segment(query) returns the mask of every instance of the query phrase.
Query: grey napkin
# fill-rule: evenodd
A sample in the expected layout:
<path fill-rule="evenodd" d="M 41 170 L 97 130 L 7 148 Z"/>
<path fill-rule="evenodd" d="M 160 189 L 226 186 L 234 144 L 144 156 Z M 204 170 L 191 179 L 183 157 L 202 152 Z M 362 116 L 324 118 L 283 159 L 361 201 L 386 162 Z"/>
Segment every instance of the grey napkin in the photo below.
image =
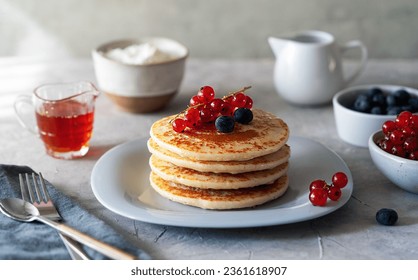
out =
<path fill-rule="evenodd" d="M 56 230 L 46 225 L 35 222 L 29 223 L 19 222 L 7 217 L 0 212 L 0 259 L 23 259 L 27 260 L 34 259 L 71 259 L 65 247 Z M 61 193 L 48 182 L 46 182 L 48 191 L 55 205 L 62 216 L 65 223 L 93 237 L 130 253 L 136 256 L 140 259 L 150 259 L 148 254 L 124 240 L 116 231 L 99 219 L 82 208 L 68 197 Z M 34 171 L 28 167 L 21 166 L 5 165 L 0 165 L 0 198 L 21 197 L 18 175 L 20 173 L 30 173 Z M 86 251 L 92 259 L 107 259 L 103 255 L 88 248 L 84 247 Z"/>

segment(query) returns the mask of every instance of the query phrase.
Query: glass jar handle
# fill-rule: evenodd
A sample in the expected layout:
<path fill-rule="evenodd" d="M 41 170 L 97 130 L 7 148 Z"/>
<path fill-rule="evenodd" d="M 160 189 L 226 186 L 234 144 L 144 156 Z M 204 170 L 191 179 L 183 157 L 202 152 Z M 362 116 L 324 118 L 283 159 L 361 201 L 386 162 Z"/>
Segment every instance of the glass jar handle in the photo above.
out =
<path fill-rule="evenodd" d="M 24 108 L 27 108 L 28 106 L 32 107 L 32 114 L 34 111 L 34 105 L 29 96 L 21 95 L 15 99 L 14 105 L 14 109 L 18 120 L 20 124 L 30 132 L 37 135 L 38 133 L 38 129 L 35 123 L 34 117 L 33 114 L 29 117 L 29 113 L 27 111 L 25 112 Z"/>

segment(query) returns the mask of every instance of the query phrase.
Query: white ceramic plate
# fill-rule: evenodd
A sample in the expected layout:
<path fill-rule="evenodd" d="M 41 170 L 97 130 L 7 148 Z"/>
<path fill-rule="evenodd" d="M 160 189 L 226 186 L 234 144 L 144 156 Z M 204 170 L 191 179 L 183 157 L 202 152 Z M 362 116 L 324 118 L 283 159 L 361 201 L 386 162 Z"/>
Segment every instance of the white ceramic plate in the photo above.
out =
<path fill-rule="evenodd" d="M 126 217 L 144 222 L 167 225 L 189 227 L 223 228 L 253 227 L 286 224 L 309 220 L 331 213 L 344 205 L 350 198 L 353 188 L 351 173 L 344 161 L 334 152 L 317 142 L 302 137 L 290 137 L 288 143 L 291 148 L 291 155 L 289 172 L 290 186 L 284 196 L 276 200 L 257 207 L 238 210 L 224 210 L 218 211 L 201 209 L 176 203 L 162 197 L 153 190 L 149 183 L 149 177 L 150 169 L 148 164 L 149 156 L 145 138 L 119 145 L 105 153 L 98 161 L 94 167 L 91 178 L 92 190 L 98 201 L 113 212 Z M 346 172 L 350 182 L 343 190 L 343 194 L 339 201 L 335 202 L 329 200 L 325 207 L 316 207 L 311 204 L 308 198 L 310 182 L 316 179 L 323 179 L 329 182 L 333 174 L 338 171 Z"/>

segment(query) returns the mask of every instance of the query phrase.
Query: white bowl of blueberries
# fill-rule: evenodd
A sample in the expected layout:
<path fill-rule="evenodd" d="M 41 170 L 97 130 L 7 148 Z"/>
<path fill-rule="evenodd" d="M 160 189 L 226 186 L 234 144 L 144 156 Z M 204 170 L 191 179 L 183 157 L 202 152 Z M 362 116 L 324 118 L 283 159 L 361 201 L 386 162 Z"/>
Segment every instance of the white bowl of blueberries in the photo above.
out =
<path fill-rule="evenodd" d="M 381 129 L 383 123 L 388 120 L 394 120 L 399 113 L 403 111 L 408 111 L 414 113 L 418 113 L 418 90 L 413 88 L 396 85 L 389 85 L 374 84 L 370 85 L 364 85 L 347 88 L 337 93 L 333 99 L 333 107 L 337 130 L 339 137 L 346 142 L 353 145 L 367 148 L 369 139 L 372 134 Z"/>

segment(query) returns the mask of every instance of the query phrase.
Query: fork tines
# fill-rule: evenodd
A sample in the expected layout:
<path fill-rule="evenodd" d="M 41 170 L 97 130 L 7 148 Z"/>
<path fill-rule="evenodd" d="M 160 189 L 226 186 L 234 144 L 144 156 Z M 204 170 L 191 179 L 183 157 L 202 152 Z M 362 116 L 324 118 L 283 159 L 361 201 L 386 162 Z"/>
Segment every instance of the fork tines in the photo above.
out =
<path fill-rule="evenodd" d="M 19 178 L 21 189 L 22 196 L 24 200 L 29 201 L 33 203 L 35 202 L 39 203 L 43 202 L 47 203 L 50 198 L 46 188 L 44 179 L 41 173 L 40 172 L 38 176 L 39 180 L 39 184 L 36 177 L 36 173 L 32 173 L 31 175 L 32 179 L 32 185 L 28 173 L 25 173 L 25 175 L 23 179 L 23 174 L 19 174 Z"/>

